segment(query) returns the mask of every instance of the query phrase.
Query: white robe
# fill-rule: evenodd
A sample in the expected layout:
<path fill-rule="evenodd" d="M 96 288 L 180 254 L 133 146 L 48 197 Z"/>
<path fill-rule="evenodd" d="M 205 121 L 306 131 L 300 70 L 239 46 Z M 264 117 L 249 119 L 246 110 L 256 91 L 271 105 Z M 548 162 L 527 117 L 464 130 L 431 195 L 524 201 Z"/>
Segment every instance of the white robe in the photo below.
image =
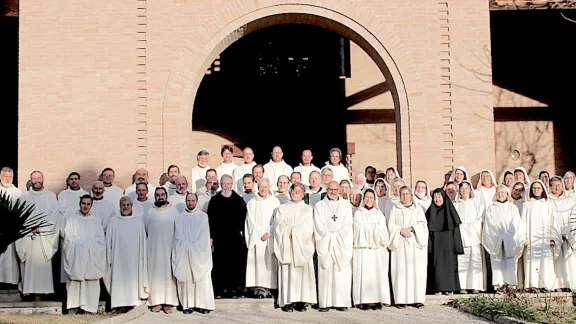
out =
<path fill-rule="evenodd" d="M 202 194 L 198 193 L 198 200 L 197 205 L 196 207 L 206 213 L 207 213 L 208 205 L 210 200 L 212 196 L 209 193 L 205 192 Z"/>
<path fill-rule="evenodd" d="M 104 199 L 100 200 L 93 200 L 93 204 L 92 211 L 97 218 L 101 221 L 102 226 L 105 232 L 107 231 L 107 227 L 110 220 L 113 217 L 117 214 L 117 209 L 119 209 L 119 201 L 118 203 L 118 207 L 114 206 L 110 201 Z"/>
<path fill-rule="evenodd" d="M 476 190 L 475 191 L 476 198 L 474 199 L 478 201 L 478 202 L 482 212 L 489 206 L 491 205 L 494 199 L 494 197 L 496 193 L 496 186 L 490 187 L 492 188 L 487 188 L 480 185 L 478 185 Z"/>
<path fill-rule="evenodd" d="M 245 238 L 248 251 L 247 256 L 246 281 L 246 287 L 257 287 L 277 289 L 277 269 L 278 265 L 276 261 L 273 257 L 273 241 L 271 225 L 276 208 L 280 206 L 279 200 L 275 197 L 271 195 L 264 198 L 258 195 L 247 203 L 247 213 L 245 223 Z M 261 237 L 267 233 L 271 236 L 266 240 L 262 242 Z"/>
<path fill-rule="evenodd" d="M 191 211 L 186 210 L 175 218 L 175 226 L 174 243 L 172 253 L 172 266 L 176 280 L 177 278 L 178 295 L 183 309 L 197 308 L 209 310 L 214 310 L 215 306 L 214 295 L 211 276 L 211 271 L 213 266 L 209 224 L 207 214 L 195 208 Z"/>
<path fill-rule="evenodd" d="M 67 207 L 76 210 L 79 208 L 80 202 L 80 197 L 84 195 L 88 195 L 88 192 L 81 188 L 77 190 L 72 190 L 69 188 L 62 191 L 58 194 L 58 202 L 60 215 L 65 215 Z"/>
<path fill-rule="evenodd" d="M 74 217 L 67 219 L 64 231 L 64 244 L 63 249 L 64 269 L 71 280 L 67 283 L 67 309 L 80 308 L 88 312 L 96 313 L 98 309 L 100 290 L 100 283 L 99 279 L 103 277 L 106 272 L 106 247 L 104 234 L 101 223 L 91 212 L 86 216 L 82 215 L 79 210 Z"/>
<path fill-rule="evenodd" d="M 170 183 L 169 181 L 162 186 L 163 187 L 166 189 L 168 196 L 170 196 L 176 192 L 176 188 L 175 184 Z M 153 198 L 153 201 L 155 201 L 155 195 Z"/>
<path fill-rule="evenodd" d="M 562 227 L 559 219 L 555 214 L 552 205 L 545 199 L 536 200 L 534 199 L 528 199 L 524 206 L 521 218 L 526 232 L 527 243 L 523 254 L 524 264 L 524 274 L 525 278 L 524 283 L 524 288 L 544 288 L 551 290 L 558 288 L 560 283 L 556 276 L 555 261 L 560 253 L 562 241 Z M 555 242 L 555 247 L 551 249 L 550 244 L 551 239 Z"/>
<path fill-rule="evenodd" d="M 340 183 L 340 181 L 345 180 L 350 180 L 349 170 L 341 163 L 335 166 L 328 163 L 321 169 L 323 170 L 327 168 L 333 171 L 333 181 Z"/>
<path fill-rule="evenodd" d="M 396 304 L 416 304 L 425 302 L 427 275 L 428 253 L 428 239 L 429 233 L 424 212 L 416 203 L 408 207 L 398 204 L 392 208 L 387 219 L 390 234 L 391 266 L 391 277 L 394 300 Z M 410 228 L 411 226 L 415 231 L 410 238 L 405 238 L 400 235 L 401 228 Z"/>
<path fill-rule="evenodd" d="M 352 274 L 351 262 L 353 254 L 353 232 L 352 228 L 353 218 L 351 205 L 348 201 L 341 198 L 337 200 L 329 200 L 328 196 L 314 205 L 314 230 L 316 242 L 316 249 L 318 256 L 318 302 L 320 308 L 341 307 L 351 307 L 351 297 Z"/>
<path fill-rule="evenodd" d="M 146 252 L 146 234 L 145 227 L 140 214 L 134 214 L 131 216 L 123 216 L 117 215 L 111 219 L 106 235 L 107 263 L 107 272 L 103 281 L 111 297 L 111 308 L 140 305 L 140 299 L 146 299 L 149 297 L 148 290 L 148 274 Z"/>
<path fill-rule="evenodd" d="M 240 165 L 235 168 L 232 175 L 234 183 L 234 185 L 233 189 L 238 193 L 240 193 L 244 191 L 243 183 L 243 179 L 244 175 L 248 174 L 252 174 L 252 169 L 256 164 L 254 161 L 248 164 L 244 163 Z"/>
<path fill-rule="evenodd" d="M 283 175 L 287 176 L 289 178 L 294 169 L 290 166 L 283 160 L 279 162 L 274 162 L 271 160 L 264 165 L 264 177 L 270 181 L 270 191 L 277 191 L 277 186 L 278 178 Z"/>
<path fill-rule="evenodd" d="M 388 219 L 390 214 L 391 214 L 392 209 L 400 202 L 400 198 L 395 196 L 391 194 L 388 195 L 383 198 L 383 209 L 381 210 L 386 218 Z M 417 204 L 416 201 L 415 204 Z"/>
<path fill-rule="evenodd" d="M 17 258 L 17 254 L 15 249 L 14 244 L 10 244 L 2 255 L 0 255 L 0 283 L 5 283 L 15 285 L 19 283 L 20 281 L 19 263 Z M 0 184 L 0 193 L 6 192 L 8 197 L 14 202 L 20 198 L 22 194 L 20 190 L 12 184 L 6 185 Z"/>
<path fill-rule="evenodd" d="M 482 224 L 482 217 L 483 213 L 480 203 L 476 200 L 472 198 L 465 200 L 459 199 L 453 204 L 462 222 L 459 227 L 461 232 L 462 241 L 464 249 L 464 254 L 458 256 L 458 267 L 460 286 L 462 290 L 473 290 L 486 291 L 486 268 L 483 259 L 484 250 L 481 244 Z"/>
<path fill-rule="evenodd" d="M 314 229 L 313 208 L 302 201 L 298 203 L 289 202 L 278 207 L 274 221 L 274 253 L 279 263 L 278 274 L 278 302 L 280 307 L 298 302 L 317 304 L 317 296 L 313 257 L 315 248 L 314 235 Z"/>
<path fill-rule="evenodd" d="M 45 189 L 41 191 L 35 191 L 31 190 L 22 194 L 21 199 L 25 202 L 27 206 L 35 205 L 34 215 L 43 214 L 49 226 L 41 228 L 39 234 L 30 234 L 15 242 L 16 251 L 20 259 L 21 280 L 19 288 L 24 295 L 29 294 L 49 294 L 54 292 L 51 260 L 58 249 L 59 243 L 59 212 L 57 199 L 54 193 Z"/>
<path fill-rule="evenodd" d="M 549 200 L 553 207 L 556 217 L 558 217 L 561 223 L 563 238 L 561 248 L 561 253 L 556 262 L 556 267 L 560 282 L 560 288 L 565 288 L 576 289 L 576 253 L 574 253 L 576 246 L 576 201 L 562 193 L 561 197 L 556 198 L 553 194 L 549 196 L 550 200 Z"/>
<path fill-rule="evenodd" d="M 517 207 L 512 203 L 507 201 L 503 203 L 496 201 L 487 207 L 484 213 L 484 220 L 482 232 L 482 245 L 489 254 L 492 268 L 492 285 L 497 286 L 507 284 L 514 286 L 518 286 L 518 260 L 522 254 L 523 248 L 526 241 L 525 232 L 523 228 L 521 218 Z"/>
<path fill-rule="evenodd" d="M 148 300 L 148 306 L 154 306 L 163 304 L 177 306 L 178 302 L 176 281 L 172 273 L 171 254 L 174 239 L 175 223 L 175 219 L 179 214 L 175 207 L 170 204 L 167 204 L 159 208 L 154 205 L 150 211 L 146 221 L 146 229 L 148 237 L 147 244 L 147 251 L 149 288 L 150 296 Z"/>
<path fill-rule="evenodd" d="M 136 185 L 137 184 L 132 184 L 131 186 L 127 187 L 124 193 L 124 195 L 129 197 L 131 198 L 133 202 L 137 200 Z M 155 199 L 155 188 L 152 184 L 148 183 L 147 185 L 148 189 L 148 193 L 147 196 L 149 200 L 154 201 Z"/>
<path fill-rule="evenodd" d="M 353 258 L 353 274 L 352 293 L 354 305 L 378 303 L 391 304 L 388 274 L 389 264 L 389 254 L 387 248 L 389 244 L 389 232 L 386 223 L 385 217 L 379 209 L 373 208 L 371 210 L 361 207 L 354 213 L 353 228 L 354 243 Z"/>
<path fill-rule="evenodd" d="M 201 166 L 197 165 L 192 169 L 191 186 L 191 192 L 196 193 L 197 189 L 202 187 L 205 186 L 206 182 L 206 173 L 211 167 L 207 164 L 203 169 Z"/>
<path fill-rule="evenodd" d="M 424 213 L 427 211 L 430 206 L 432 202 L 432 200 L 430 196 L 426 196 L 422 199 L 421 199 L 416 196 L 414 196 L 414 200 L 422 209 Z"/>
<path fill-rule="evenodd" d="M 233 173 L 237 166 L 238 165 L 233 162 L 227 163 L 222 162 L 216 169 L 216 172 L 219 182 L 224 174 L 225 175 L 233 176 Z"/>
<path fill-rule="evenodd" d="M 186 201 L 187 191 L 183 194 L 178 194 L 180 193 L 176 192 L 175 193 L 168 197 L 168 202 L 175 207 L 178 211 L 178 213 L 182 213 L 186 208 Z"/>
<path fill-rule="evenodd" d="M 119 187 L 115 185 L 113 185 L 109 187 L 104 187 L 105 189 L 104 195 L 104 199 L 110 201 L 119 211 L 119 203 L 120 199 L 124 196 L 124 191 Z"/>
<path fill-rule="evenodd" d="M 149 213 L 152 208 L 154 200 L 147 199 L 146 201 L 142 202 L 135 200 L 133 202 L 133 214 L 136 215 L 140 215 L 143 223 L 147 224 Z"/>
<path fill-rule="evenodd" d="M 301 175 L 301 183 L 305 185 L 305 186 L 309 186 L 310 185 L 309 178 L 310 173 L 314 171 L 321 172 L 320 168 L 319 168 L 312 164 L 309 166 L 305 166 L 300 163 L 299 165 L 295 167 L 293 171 L 295 172 L 299 172 Z"/>

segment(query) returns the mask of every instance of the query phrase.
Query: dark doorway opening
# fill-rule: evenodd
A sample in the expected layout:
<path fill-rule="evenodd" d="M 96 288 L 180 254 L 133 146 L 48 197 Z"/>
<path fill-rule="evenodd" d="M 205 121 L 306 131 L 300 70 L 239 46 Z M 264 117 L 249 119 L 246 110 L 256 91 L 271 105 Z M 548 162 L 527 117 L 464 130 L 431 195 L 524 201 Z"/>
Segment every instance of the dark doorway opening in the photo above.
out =
<path fill-rule="evenodd" d="M 1 118 L 3 131 L 2 152 L 0 155 L 0 167 L 8 166 L 14 170 L 14 184 L 18 184 L 18 172 L 17 168 L 18 162 L 18 36 L 19 24 L 17 15 L 7 11 L 5 7 L 3 13 L 0 17 L 0 42 L 2 50 L 2 60 L 0 72 L 0 81 L 2 85 L 0 92 L 2 100 Z"/>
<path fill-rule="evenodd" d="M 315 157 L 314 164 L 319 165 L 327 161 L 330 148 L 339 146 L 346 155 L 346 128 L 347 122 L 344 77 L 349 75 L 349 41 L 334 32 L 315 26 L 298 24 L 285 24 L 265 28 L 243 37 L 226 49 L 214 63 L 202 80 L 195 100 L 192 119 L 192 129 L 218 135 L 241 148 L 249 145 L 255 151 L 257 163 L 266 163 L 274 146 L 283 147 L 285 161 L 291 165 L 299 164 L 302 149 L 311 149 Z"/>

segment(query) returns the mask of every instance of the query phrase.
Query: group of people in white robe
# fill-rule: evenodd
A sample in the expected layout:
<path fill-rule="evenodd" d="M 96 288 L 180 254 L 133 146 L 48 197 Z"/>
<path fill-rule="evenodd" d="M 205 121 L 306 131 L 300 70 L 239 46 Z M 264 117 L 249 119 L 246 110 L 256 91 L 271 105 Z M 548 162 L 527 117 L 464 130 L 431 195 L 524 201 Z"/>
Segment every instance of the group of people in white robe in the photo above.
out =
<path fill-rule="evenodd" d="M 48 225 L 19 240 L 0 257 L 0 282 L 17 284 L 25 297 L 54 293 L 55 280 L 66 285 L 66 300 L 69 313 L 98 311 L 101 280 L 110 296 L 111 307 L 123 313 L 146 299 L 151 311 L 170 313 L 179 304 L 185 313 L 207 313 L 215 309 L 215 297 L 244 297 L 248 288 L 257 299 L 275 296 L 283 311 L 305 311 L 311 303 L 323 312 L 333 309 L 344 311 L 353 306 L 363 309 L 379 309 L 384 305 L 424 307 L 426 293 L 479 292 L 511 286 L 533 290 L 576 290 L 576 196 L 574 189 L 574 173 L 568 172 L 561 178 L 541 171 L 539 180 L 531 182 L 524 167 L 505 173 L 502 184 L 498 184 L 491 170 L 483 170 L 475 187 L 464 166 L 455 168 L 442 187 L 431 192 L 426 182 L 418 179 L 413 189 L 409 188 L 394 167 L 382 172 L 370 166 L 351 180 L 348 169 L 341 163 L 342 153 L 338 148 L 330 150 L 330 160 L 322 169 L 314 166 L 310 149 L 302 152 L 302 163 L 294 169 L 283 161 L 281 148 L 275 147 L 267 165 L 256 164 L 250 147 L 243 150 L 244 163 L 238 166 L 232 161 L 233 149 L 225 145 L 220 152 L 224 162 L 216 169 L 210 168 L 208 151 L 199 151 L 190 184 L 175 164 L 169 167 L 159 188 L 151 185 L 146 169 L 136 170 L 132 185 L 124 190 L 113 184 L 115 176 L 113 169 L 105 168 L 89 193 L 80 187 L 81 175 L 73 171 L 67 178 L 68 187 L 57 196 L 45 188 L 41 171 L 31 172 L 29 190 L 22 194 L 12 183 L 13 171 L 6 167 L 0 171 L 0 192 L 6 192 L 14 200 L 20 199 L 44 215 Z"/>

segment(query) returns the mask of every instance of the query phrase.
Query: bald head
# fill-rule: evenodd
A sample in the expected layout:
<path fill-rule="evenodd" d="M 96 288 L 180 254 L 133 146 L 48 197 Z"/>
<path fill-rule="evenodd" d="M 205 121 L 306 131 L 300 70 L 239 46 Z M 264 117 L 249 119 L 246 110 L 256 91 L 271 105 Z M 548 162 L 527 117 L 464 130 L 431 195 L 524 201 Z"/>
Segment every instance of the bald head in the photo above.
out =
<path fill-rule="evenodd" d="M 327 194 L 331 200 L 335 200 L 338 198 L 340 187 L 339 183 L 335 181 L 331 181 L 328 183 Z"/>
<path fill-rule="evenodd" d="M 148 182 L 149 176 L 149 174 L 147 170 L 143 168 L 140 168 L 136 170 L 135 176 L 136 180 L 142 180 Z"/>
<path fill-rule="evenodd" d="M 248 164 L 253 162 L 254 156 L 253 150 L 249 147 L 245 147 L 243 151 L 243 158 L 245 162 L 246 163 Z"/>

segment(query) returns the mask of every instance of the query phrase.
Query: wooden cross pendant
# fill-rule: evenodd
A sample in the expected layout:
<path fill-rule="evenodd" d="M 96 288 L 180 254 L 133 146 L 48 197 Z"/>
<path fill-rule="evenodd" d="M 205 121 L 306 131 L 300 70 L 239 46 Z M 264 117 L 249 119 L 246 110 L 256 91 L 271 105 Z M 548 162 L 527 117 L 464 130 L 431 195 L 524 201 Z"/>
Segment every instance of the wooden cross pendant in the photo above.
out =
<path fill-rule="evenodd" d="M 336 221 L 337 217 L 336 215 L 332 215 L 334 216 L 330 218 L 332 218 L 334 222 Z"/>

